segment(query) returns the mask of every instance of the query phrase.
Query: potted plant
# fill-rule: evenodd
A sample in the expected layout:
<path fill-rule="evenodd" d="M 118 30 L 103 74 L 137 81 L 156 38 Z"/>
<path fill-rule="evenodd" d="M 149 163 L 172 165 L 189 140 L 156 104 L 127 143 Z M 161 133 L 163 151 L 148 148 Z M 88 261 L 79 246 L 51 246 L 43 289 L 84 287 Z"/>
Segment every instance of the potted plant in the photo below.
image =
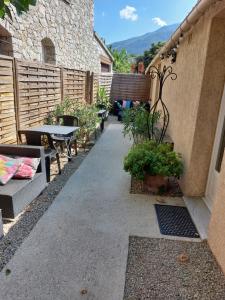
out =
<path fill-rule="evenodd" d="M 181 155 L 172 150 L 171 145 L 167 144 L 157 144 L 155 141 L 151 140 L 133 146 L 124 160 L 124 170 L 130 173 L 134 179 L 143 181 L 149 192 L 156 193 L 162 188 L 166 190 L 169 177 L 174 177 L 179 178 L 183 172 L 183 164 L 181 159 Z"/>
<path fill-rule="evenodd" d="M 99 109 L 105 109 L 107 111 L 105 119 L 107 119 L 109 114 L 109 112 L 111 108 L 111 104 L 110 99 L 107 94 L 105 87 L 99 87 L 97 95 L 96 106 Z"/>

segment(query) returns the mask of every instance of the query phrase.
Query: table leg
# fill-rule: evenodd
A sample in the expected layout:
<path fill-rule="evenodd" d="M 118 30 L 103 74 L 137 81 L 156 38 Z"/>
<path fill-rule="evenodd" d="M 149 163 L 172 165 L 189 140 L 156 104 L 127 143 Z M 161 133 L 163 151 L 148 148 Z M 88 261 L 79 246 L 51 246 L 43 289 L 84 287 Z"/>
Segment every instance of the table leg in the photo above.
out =
<path fill-rule="evenodd" d="M 104 130 L 104 119 L 102 119 L 101 124 L 101 132 L 105 131 Z"/>
<path fill-rule="evenodd" d="M 50 182 L 50 166 L 51 162 L 50 161 L 50 157 L 49 156 L 45 158 L 46 172 L 46 176 L 47 182 Z"/>

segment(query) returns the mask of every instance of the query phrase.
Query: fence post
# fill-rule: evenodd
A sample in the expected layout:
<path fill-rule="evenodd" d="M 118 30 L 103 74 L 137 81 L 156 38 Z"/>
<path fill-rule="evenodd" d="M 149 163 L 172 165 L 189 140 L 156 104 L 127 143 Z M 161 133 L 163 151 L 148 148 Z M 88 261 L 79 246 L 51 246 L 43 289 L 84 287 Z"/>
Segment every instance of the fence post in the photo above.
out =
<path fill-rule="evenodd" d="M 90 78 L 90 104 L 92 104 L 94 100 L 94 74 L 92 71 Z"/>
<path fill-rule="evenodd" d="M 19 143 L 18 130 L 20 130 L 20 117 L 19 100 L 19 90 L 18 83 L 19 85 L 18 78 L 17 65 L 17 61 L 15 57 L 13 60 L 13 65 L 12 63 L 13 69 L 13 76 L 14 94 L 14 106 L 15 110 L 16 126 L 16 135 L 17 143 Z"/>
<path fill-rule="evenodd" d="M 90 71 L 87 71 L 86 73 L 86 77 L 85 92 L 85 101 L 86 103 L 90 103 L 90 89 L 91 91 L 90 87 L 91 82 L 90 79 L 91 74 L 90 76 Z"/>
<path fill-rule="evenodd" d="M 61 102 L 65 101 L 64 100 L 64 68 L 61 67 L 60 70 L 60 82 L 61 96 Z"/>

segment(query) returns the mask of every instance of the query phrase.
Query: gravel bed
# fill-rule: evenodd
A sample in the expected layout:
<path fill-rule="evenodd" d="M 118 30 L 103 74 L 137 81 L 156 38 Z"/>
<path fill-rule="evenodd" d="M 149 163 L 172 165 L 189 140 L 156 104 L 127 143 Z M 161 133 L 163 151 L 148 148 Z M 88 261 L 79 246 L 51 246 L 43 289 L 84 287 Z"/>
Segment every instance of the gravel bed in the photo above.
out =
<path fill-rule="evenodd" d="M 55 161 L 51 166 L 51 182 L 41 195 L 31 202 L 25 209 L 16 219 L 12 220 L 4 220 L 4 224 L 3 227 L 5 235 L 0 241 L 0 272 L 14 254 L 23 241 L 29 234 L 35 225 L 41 217 L 50 206 L 67 181 L 74 172 L 78 169 L 80 165 L 87 155 L 90 149 L 90 148 L 85 152 L 81 149 L 76 157 L 75 156 L 69 164 L 67 158 L 61 156 L 62 174 L 57 177 L 58 169 Z"/>
<path fill-rule="evenodd" d="M 171 240 L 134 237 L 130 237 L 129 244 L 129 250 L 126 275 L 126 279 L 124 296 L 124 300 L 142 300 L 146 299 L 159 300 L 157 299 L 166 300 L 196 299 L 203 300 L 218 300 L 225 299 L 225 278 L 213 256 L 206 242 L 197 243 L 193 242 L 173 241 Z"/>
<path fill-rule="evenodd" d="M 160 194 L 159 192 L 158 195 L 164 196 L 167 197 L 182 197 L 183 195 L 183 194 L 181 190 L 177 179 L 175 178 L 169 178 L 168 181 L 168 189 L 165 191 L 162 190 Z M 138 180 L 133 177 L 131 177 L 131 186 L 130 193 L 133 194 L 141 194 L 156 195 L 158 194 L 151 193 L 148 191 L 148 187 L 144 184 L 144 181 Z"/>

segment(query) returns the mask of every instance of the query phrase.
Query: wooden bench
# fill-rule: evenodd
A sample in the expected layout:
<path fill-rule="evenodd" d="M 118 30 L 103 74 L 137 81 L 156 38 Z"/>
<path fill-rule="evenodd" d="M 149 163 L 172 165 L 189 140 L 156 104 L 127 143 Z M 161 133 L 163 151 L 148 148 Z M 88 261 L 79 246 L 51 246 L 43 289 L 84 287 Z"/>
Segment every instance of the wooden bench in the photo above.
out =
<path fill-rule="evenodd" d="M 8 156 L 15 156 L 26 157 L 41 158 L 41 161 L 37 171 L 33 179 L 26 179 L 22 180 L 16 179 L 12 179 L 5 185 L 0 187 L 0 209 L 2 210 L 2 214 L 3 218 L 14 218 L 33 200 L 46 188 L 47 184 L 46 178 L 45 163 L 45 156 L 43 147 L 20 145 L 0 145 L 0 154 Z"/>

